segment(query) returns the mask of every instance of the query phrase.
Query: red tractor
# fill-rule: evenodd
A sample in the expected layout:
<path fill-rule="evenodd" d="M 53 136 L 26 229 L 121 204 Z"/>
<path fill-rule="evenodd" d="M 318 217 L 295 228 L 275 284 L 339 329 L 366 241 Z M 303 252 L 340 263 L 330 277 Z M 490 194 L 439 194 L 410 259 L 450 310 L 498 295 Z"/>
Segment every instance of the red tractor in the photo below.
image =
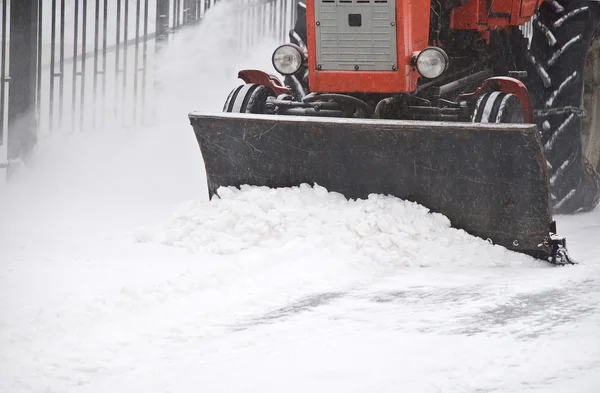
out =
<path fill-rule="evenodd" d="M 389 194 L 417 202 L 449 217 L 453 225 L 506 247 L 561 263 L 568 261 L 563 240 L 557 238 L 552 214 L 592 210 L 600 198 L 600 33 L 600 2 L 591 0 L 310 0 L 297 6 L 297 21 L 288 42 L 274 49 L 273 66 L 284 79 L 258 70 L 241 70 L 238 75 L 245 83 L 229 93 L 222 114 L 191 113 L 190 117 L 205 161 L 210 197 L 222 186 L 258 185 L 280 187 L 313 182 L 351 198 L 364 198 L 372 193 Z"/>

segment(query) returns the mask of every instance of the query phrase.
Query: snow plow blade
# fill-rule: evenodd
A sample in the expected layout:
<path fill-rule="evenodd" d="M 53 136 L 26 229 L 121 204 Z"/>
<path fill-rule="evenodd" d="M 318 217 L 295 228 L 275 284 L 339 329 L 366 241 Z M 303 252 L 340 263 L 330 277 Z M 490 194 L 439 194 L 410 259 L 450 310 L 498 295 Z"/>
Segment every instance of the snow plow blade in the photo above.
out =
<path fill-rule="evenodd" d="M 194 112 L 189 115 L 204 160 L 210 199 L 220 186 L 254 185 L 275 188 L 317 183 L 330 191 L 341 193 L 347 198 L 366 198 L 372 193 L 390 195 L 418 203 L 449 218 L 452 226 L 515 251 L 546 259 L 553 253 L 548 240 L 549 234 L 555 232 L 549 200 L 549 181 L 537 126 L 522 124 L 491 124 L 299 117 L 225 113 L 213 114 Z"/>

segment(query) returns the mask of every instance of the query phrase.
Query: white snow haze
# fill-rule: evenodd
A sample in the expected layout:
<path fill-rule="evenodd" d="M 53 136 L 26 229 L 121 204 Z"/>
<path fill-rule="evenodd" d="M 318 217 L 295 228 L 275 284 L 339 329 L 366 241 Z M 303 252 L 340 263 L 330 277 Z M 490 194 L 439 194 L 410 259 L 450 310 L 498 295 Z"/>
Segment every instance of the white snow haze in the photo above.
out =
<path fill-rule="evenodd" d="M 414 203 L 376 194 L 365 200 L 349 200 L 316 184 L 276 190 L 262 187 L 220 188 L 220 198 L 209 201 L 202 157 L 187 116 L 193 110 L 220 112 L 229 91 L 240 83 L 236 72 L 244 67 L 273 71 L 270 54 L 282 42 L 266 37 L 252 49 L 241 50 L 232 29 L 234 1 L 220 1 L 198 27 L 177 33 L 163 51 L 156 68 L 156 117 L 151 125 L 136 128 L 114 127 L 92 130 L 56 130 L 41 137 L 33 161 L 12 184 L 0 184 L 0 393 L 202 392 L 319 393 L 382 392 L 491 392 L 598 393 L 600 383 L 600 211 L 556 218 L 577 266 L 556 267 L 492 244 L 451 227 L 447 218 Z"/>

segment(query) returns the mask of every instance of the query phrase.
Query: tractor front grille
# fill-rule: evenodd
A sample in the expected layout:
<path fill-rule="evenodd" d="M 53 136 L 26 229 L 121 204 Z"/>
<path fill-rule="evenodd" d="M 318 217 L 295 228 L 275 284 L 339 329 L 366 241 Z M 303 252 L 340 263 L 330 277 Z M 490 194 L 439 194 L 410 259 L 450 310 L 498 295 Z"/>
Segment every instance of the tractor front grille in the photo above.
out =
<path fill-rule="evenodd" d="M 397 69 L 397 55 L 395 5 L 395 0 L 315 0 L 316 30 L 316 45 L 317 69 L 334 71 L 353 70 L 380 71 Z"/>

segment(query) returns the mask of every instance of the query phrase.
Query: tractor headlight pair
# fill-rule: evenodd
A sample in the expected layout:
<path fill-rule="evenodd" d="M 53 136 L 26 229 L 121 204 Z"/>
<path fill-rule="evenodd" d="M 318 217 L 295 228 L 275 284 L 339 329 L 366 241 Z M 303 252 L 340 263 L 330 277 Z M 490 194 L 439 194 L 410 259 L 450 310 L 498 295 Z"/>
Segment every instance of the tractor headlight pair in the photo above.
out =
<path fill-rule="evenodd" d="M 442 75 L 447 69 L 449 65 L 449 57 L 443 49 L 436 47 L 428 47 L 420 52 L 417 56 L 414 62 L 418 72 L 424 77 L 430 79 L 434 79 Z"/>
<path fill-rule="evenodd" d="M 414 61 L 417 71 L 424 77 L 430 79 L 434 79 L 442 75 L 447 69 L 449 65 L 449 58 L 445 51 L 437 47 L 429 47 L 419 52 Z M 283 75 L 293 75 L 300 69 L 304 60 L 304 56 L 302 50 L 297 45 L 291 44 L 285 44 L 278 47 L 274 52 L 272 58 L 272 64 L 277 71 Z"/>
<path fill-rule="evenodd" d="M 283 75 L 293 75 L 301 68 L 304 58 L 302 51 L 299 47 L 293 44 L 285 44 L 278 47 L 274 52 L 272 58 L 272 63 L 276 71 Z"/>

